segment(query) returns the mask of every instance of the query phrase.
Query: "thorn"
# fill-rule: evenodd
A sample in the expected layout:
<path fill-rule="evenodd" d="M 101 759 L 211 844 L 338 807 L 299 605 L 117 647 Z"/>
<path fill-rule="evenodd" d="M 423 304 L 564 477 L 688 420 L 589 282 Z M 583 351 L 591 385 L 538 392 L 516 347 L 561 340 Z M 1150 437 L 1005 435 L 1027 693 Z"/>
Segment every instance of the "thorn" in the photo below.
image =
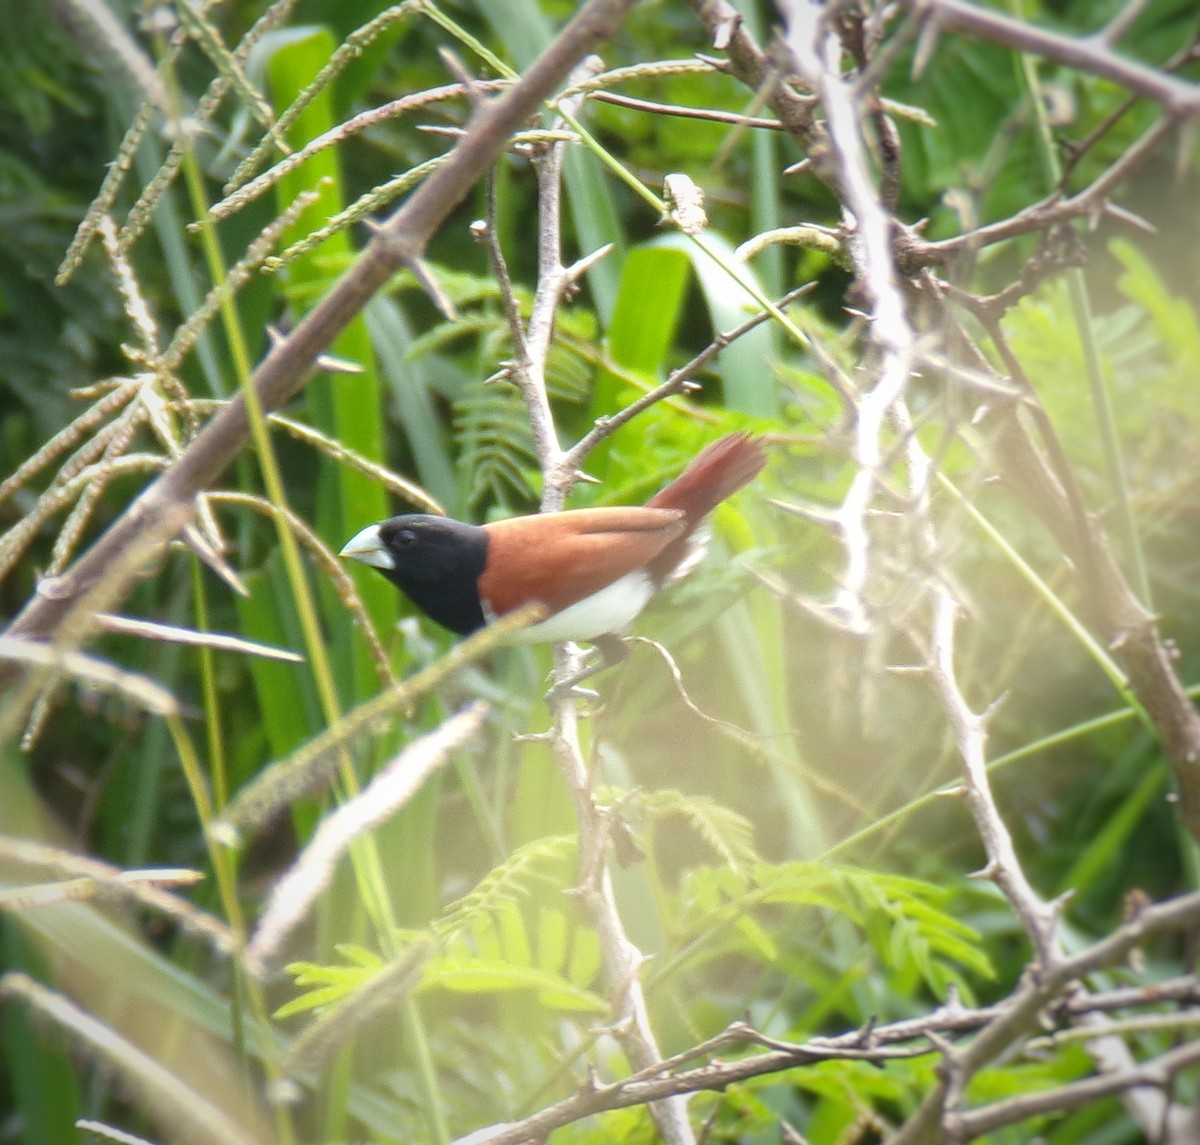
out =
<path fill-rule="evenodd" d="M 980 880 L 996 881 L 999 873 L 998 865 L 993 862 L 988 862 L 984 867 L 977 871 L 969 873 L 967 877 L 971 879 Z"/>
<path fill-rule="evenodd" d="M 365 368 L 359 363 L 331 354 L 320 354 L 315 361 L 316 368 L 329 373 L 345 375 L 361 375 L 365 373 Z"/>
<path fill-rule="evenodd" d="M 1132 24 L 1145 7 L 1145 0 L 1127 0 L 1115 16 L 1094 37 L 1103 45 L 1110 48 L 1114 47 L 1128 31 Z"/>
<path fill-rule="evenodd" d="M 823 525 L 834 525 L 840 522 L 840 511 L 811 506 L 805 506 L 768 497 L 768 503 L 781 510 L 792 515 Z"/>
<path fill-rule="evenodd" d="M 546 698 L 548 703 L 553 704 L 568 699 L 594 701 L 599 699 L 599 693 L 593 689 L 582 687 L 569 681 L 554 685 L 548 692 Z"/>
<path fill-rule="evenodd" d="M 251 594 L 235 571 L 205 536 L 193 525 L 188 525 L 183 529 L 182 538 L 189 549 L 208 567 L 238 595 L 248 599 Z"/>
<path fill-rule="evenodd" d="M 1053 920 L 1057 920 L 1063 913 L 1069 902 L 1074 898 L 1076 893 L 1075 888 L 1068 888 L 1050 901 L 1048 905 Z"/>
<path fill-rule="evenodd" d="M 454 322 L 459 319 L 454 305 L 433 276 L 427 264 L 421 259 L 416 256 L 407 261 L 407 266 L 441 314 L 449 321 Z"/>
<path fill-rule="evenodd" d="M 438 55 L 446 69 L 455 80 L 463 85 L 469 100 L 474 106 L 478 102 L 480 93 L 477 88 L 475 77 L 470 74 L 466 67 L 454 51 L 447 47 L 443 46 L 438 49 Z"/>
<path fill-rule="evenodd" d="M 985 724 L 989 723 L 993 718 L 1002 708 L 1009 698 L 1010 694 L 1008 691 L 1004 691 L 989 703 L 977 717 L 980 723 Z"/>
<path fill-rule="evenodd" d="M 1159 234 L 1159 229 L 1147 220 L 1131 211 L 1114 203 L 1106 201 L 1103 208 L 1105 214 L 1119 221 L 1143 231 L 1148 234 L 1155 235 Z"/>
<path fill-rule="evenodd" d="M 569 281 L 574 281 L 581 277 L 597 263 L 607 256 L 614 248 L 614 243 L 607 243 L 588 255 L 582 257 L 569 267 L 565 268 L 564 273 Z"/>

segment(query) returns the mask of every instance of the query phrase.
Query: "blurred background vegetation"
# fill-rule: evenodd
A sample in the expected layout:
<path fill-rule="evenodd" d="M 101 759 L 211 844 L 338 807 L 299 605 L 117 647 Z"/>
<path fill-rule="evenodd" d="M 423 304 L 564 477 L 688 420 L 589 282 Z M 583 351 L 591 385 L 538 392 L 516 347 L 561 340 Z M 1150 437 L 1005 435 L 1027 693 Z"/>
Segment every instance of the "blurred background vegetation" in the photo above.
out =
<path fill-rule="evenodd" d="M 833 592 L 842 555 L 823 529 L 770 503 L 837 505 L 852 474 L 842 410 L 812 354 L 763 326 L 722 355 L 697 397 L 660 404 L 600 446 L 572 503 L 642 503 L 719 432 L 743 427 L 771 435 L 769 472 L 717 514 L 709 560 L 637 623 L 676 657 L 692 708 L 649 648 L 606 677 L 585 737 L 600 788 L 616 798 L 644 854 L 615 873 L 630 937 L 649 955 L 646 988 L 664 1054 L 701 1040 L 743 1014 L 775 1037 L 798 1038 L 926 1012 L 954 985 L 968 1001 L 1004 996 L 1029 959 L 1024 937 L 996 890 L 972 879 L 983 850 L 961 805 L 929 794 L 957 777 L 953 743 L 924 680 L 888 671 L 917 655 L 900 622 L 912 568 L 878 579 L 879 630 L 866 640 L 832 630 L 806 605 Z M 342 870 L 288 953 L 307 968 L 268 981 L 265 1023 L 236 971 L 181 928 L 135 906 L 67 905 L 0 918 L 0 961 L 67 993 L 237 1120 L 250 1139 L 439 1141 L 530 1112 L 577 1087 L 588 1063 L 621 1071 L 595 988 L 596 942 L 564 891 L 576 878 L 572 810 L 547 749 L 514 736 L 543 729 L 547 650 L 517 650 L 457 674 L 355 748 L 362 779 L 473 695 L 492 701 L 486 732 L 375 835 L 388 906 L 366 903 L 361 871 Z M 1200 362 L 1198 180 L 1193 154 L 1165 148 L 1122 192 L 1122 205 L 1155 223 L 1153 236 L 1108 219 L 1081 235 L 1093 321 L 1081 328 L 1061 279 L 1052 279 L 1005 318 L 1007 332 L 1060 434 L 1091 509 L 1104 516 L 1125 492 L 1133 503 L 1153 601 L 1186 683 L 1200 678 L 1197 434 Z M 1112 929 L 1135 891 L 1157 899 L 1196 885 L 1193 854 L 1166 798 L 1170 778 L 1153 741 L 1076 639 L 988 537 L 962 517 L 951 571 L 970 606 L 959 667 L 976 707 L 1004 697 L 991 731 L 998 798 L 1038 891 L 1072 894 L 1065 924 L 1079 942 Z M 95 245 L 64 287 L 53 276 L 142 98 L 114 48 L 74 4 L 5 4 L 0 43 L 0 481 L 88 406 L 71 391 L 143 368 L 111 269 Z M 402 273 L 334 347 L 360 374 L 321 373 L 286 414 L 416 482 L 452 515 L 478 521 L 536 510 L 541 478 L 517 391 L 487 380 L 512 353 L 497 286 L 467 226 L 486 212 L 483 186 L 454 213 L 428 253 L 460 319 L 450 324 Z M 187 732 L 217 809 L 267 763 L 286 757 L 332 722 L 302 629 L 296 589 L 268 513 L 216 503 L 244 598 L 179 546 L 139 586 L 127 614 L 297 649 L 310 660 L 296 665 L 122 635 L 104 635 L 93 651 L 168 688 L 188 709 Z M 665 376 L 745 316 L 736 290 L 665 233 L 653 211 L 580 146 L 567 166 L 566 259 L 615 244 L 559 316 L 549 378 L 564 444 Z M 1037 145 L 1039 99 L 1058 141 L 1080 140 L 1125 98 L 1115 85 L 1046 65 L 1036 94 L 1010 51 L 947 37 L 918 79 L 900 58 L 884 92 L 932 119 L 900 118 L 904 176 L 898 214 L 940 236 L 1015 212 L 1051 189 Z M 0 832 L 48 840 L 128 868 L 177 865 L 214 873 L 197 800 L 165 723 L 79 685 L 63 687 L 30 746 L 4 742 Z M 268 194 L 205 233 L 189 231 L 262 130 L 234 98 L 194 138 L 187 166 L 127 255 L 164 343 L 262 228 L 305 189 L 321 196 L 283 246 L 366 193 L 442 154 L 467 108 L 454 99 L 378 125 L 298 168 Z M 838 224 L 838 204 L 812 176 L 780 174 L 803 156 L 787 138 L 590 101 L 585 122 L 607 150 L 651 188 L 680 171 L 704 187 L 714 242 L 730 244 L 784 223 Z M 575 7 L 551 0 L 415 5 L 373 41 L 289 130 L 297 145 L 366 108 L 450 81 L 439 48 L 491 75 L 473 40 L 519 71 Z M 716 1140 L 773 1142 L 787 1119 L 813 1144 L 880 1140 L 933 1082 L 928 1057 L 886 1068 L 833 1062 L 693 1100 Z M 174 1138 L 113 1062 L 72 1036 L 30 1035 L 30 1009 L 12 1000 L 1 1007 L 0 1141 L 76 1141 L 75 1119 L 95 1116 L 157 1140 Z M 326 291 L 365 242 L 357 226 L 249 283 L 182 362 L 178 378 L 192 399 L 227 399 L 269 342 Z M 258 1091 L 317 1006 L 333 1007 L 435 922 L 444 942 L 415 995 L 351 1035 L 292 1104 L 268 1110 Z M 334 552 L 363 524 L 411 507 L 311 442 L 272 432 L 288 504 Z M 281 111 L 349 34 L 380 14 L 379 2 L 305 0 L 246 60 L 246 75 Z M 1010 543 L 1053 584 L 1061 558 L 1030 514 L 988 482 L 988 456 L 932 380 L 914 398 L 931 438 L 963 432 L 941 461 Z M 819 251 L 775 247 L 750 263 L 768 296 L 811 281 L 799 322 L 848 371 L 857 359 L 846 272 Z M 340 713 L 382 689 L 358 627 L 320 568 L 307 562 Z M 657 1 L 640 5 L 604 55 L 609 68 L 712 52 L 686 6 Z M 452 646 L 368 569 L 352 573 L 397 677 L 409 676 Z M 535 179 L 527 159 L 510 155 L 496 170 L 498 236 L 523 300 L 536 278 Z M 239 854 L 239 903 L 249 918 L 329 803 L 303 799 Z M 639 77 L 627 92 L 662 103 L 753 112 L 755 94 L 712 72 Z M 1157 64 L 1196 33 L 1190 0 L 1150 0 L 1122 48 Z M 43 522 L 0 579 L 0 618 L 15 616 L 52 562 L 66 507 Z M 1112 488 L 1084 378 L 1084 349 L 1095 353 L 1115 395 L 1129 484 Z M 1141 1140 L 1112 1101 L 1036 1126 L 1046 1142 L 1114 1145 Z M 976 1097 L 1085 1076 L 1078 1050 L 989 1070 Z M 190 108 L 215 74 L 212 59 L 192 43 L 160 71 L 171 98 Z M 1136 106 L 1085 156 L 1074 178 L 1082 186 L 1144 131 L 1155 109 Z M 150 57 L 160 59 L 173 25 L 165 6 L 108 3 Z M 74 552 L 118 515 L 147 477 L 138 471 L 103 480 Z M 646 1111 L 629 1109 L 560 1133 L 554 1141 L 653 1139 Z M 984 253 L 963 285 L 986 292 L 1010 283 L 1030 249 L 1016 242 Z M 1101 22 L 1095 2 L 1026 2 L 1022 17 L 1084 34 Z M 152 177 L 172 141 L 150 131 L 117 200 L 122 212 Z M 35 513 L 53 465 L 0 501 L 4 539 Z M 265 6 L 236 0 L 213 14 L 233 46 Z M 224 487 L 262 496 L 259 459 L 247 451 Z M 190 892 L 196 905 L 237 924 L 217 878 Z M 765 37 L 772 9 L 742 2 L 747 21 Z M 144 425 L 131 449 L 163 452 Z M 1163 943 L 1163 973 L 1182 956 Z M 1030 1140 L 1028 1124 L 997 1143 Z"/>

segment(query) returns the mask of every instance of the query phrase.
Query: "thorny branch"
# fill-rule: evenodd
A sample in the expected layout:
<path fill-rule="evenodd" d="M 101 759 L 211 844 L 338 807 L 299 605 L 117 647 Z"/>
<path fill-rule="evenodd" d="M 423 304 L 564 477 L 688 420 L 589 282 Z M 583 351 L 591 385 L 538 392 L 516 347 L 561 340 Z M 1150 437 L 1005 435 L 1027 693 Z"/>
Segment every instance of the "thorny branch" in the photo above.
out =
<path fill-rule="evenodd" d="M 964 1051 L 943 1047 L 943 1082 L 893 1138 L 903 1145 L 946 1140 L 963 1141 L 1046 1110 L 1073 1108 L 1103 1094 L 1121 1095 L 1133 1120 L 1148 1130 L 1153 1120 L 1143 1093 L 1147 1082 L 1160 1085 L 1200 1057 L 1191 1046 L 1137 1066 L 1125 1043 L 1113 1035 L 1091 1041 L 1099 1077 L 1033 1098 L 964 1111 L 964 1094 L 971 1077 L 1028 1031 L 1037 1013 L 1066 983 L 1067 959 L 1055 933 L 1060 904 L 1044 902 L 1029 883 L 990 790 L 986 769 L 986 716 L 972 712 L 957 681 L 953 649 L 957 600 L 936 571 L 944 565 L 928 492 L 932 462 L 919 445 L 903 398 L 907 379 L 924 358 L 913 335 L 897 271 L 910 276 L 945 261 L 948 255 L 1106 211 L 1111 194 L 1159 148 L 1181 119 L 1200 113 L 1200 88 L 1114 55 L 1109 36 L 1078 43 L 956 0 L 935 0 L 917 5 L 927 49 L 935 33 L 953 25 L 1126 83 L 1131 91 L 1160 101 L 1165 114 L 1126 154 L 1075 197 L 1057 193 L 1013 217 L 936 245 L 893 222 L 885 199 L 870 183 L 860 124 L 869 118 L 874 91 L 856 90 L 842 68 L 843 41 L 835 8 L 795 0 L 780 7 L 786 15 L 790 70 L 815 97 L 825 116 L 818 126 L 806 118 L 797 137 L 809 148 L 813 171 L 836 192 L 844 212 L 842 236 L 855 263 L 857 295 L 866 299 L 872 388 L 857 396 L 839 389 L 854 405 L 856 474 L 842 506 L 827 517 L 838 531 L 848 557 L 832 612 L 854 631 L 866 633 L 876 621 L 866 607 L 866 591 L 873 564 L 868 514 L 878 482 L 886 426 L 898 433 L 908 468 L 910 528 L 926 572 L 931 620 L 928 673 L 954 733 L 964 771 L 964 794 L 989 857 L 985 873 L 1001 887 L 1029 937 L 1037 957 L 1023 985 Z M 1019 485 L 1030 487 L 1032 474 L 1047 477 L 1037 503 L 1053 505 L 1057 535 L 1082 568 L 1093 572 L 1102 625 L 1116 652 L 1136 640 L 1130 681 L 1152 715 L 1181 787 L 1184 820 L 1195 833 L 1200 829 L 1195 793 L 1200 723 L 1175 674 L 1166 672 L 1161 640 L 1124 581 L 1092 521 L 1083 546 L 1072 526 L 1080 516 L 1042 459 L 1026 467 Z M 777 102 L 788 85 L 767 80 L 766 59 L 739 28 L 739 51 L 731 53 L 746 82 L 768 87 Z M 1003 457 L 1011 464 L 1017 439 L 1025 455 L 1035 451 L 1010 405 L 1005 413 Z M 717 3 L 700 9 L 712 28 L 728 8 Z M 1159 1126 L 1180 1121 L 1160 1104 Z M 1101 552 L 1101 561 L 1085 560 L 1086 549 Z"/>
<path fill-rule="evenodd" d="M 607 437 L 652 406 L 673 396 L 685 394 L 700 387 L 694 380 L 719 354 L 722 350 L 737 339 L 770 319 L 772 315 L 768 310 L 761 310 L 727 333 L 721 332 L 702 350 L 684 365 L 673 371 L 665 381 L 615 413 L 599 418 L 591 430 L 566 452 L 565 460 L 572 469 L 577 470 L 589 452 Z M 795 301 L 810 291 L 814 284 L 810 283 L 790 291 L 775 303 L 775 308 L 783 313 Z"/>
<path fill-rule="evenodd" d="M 869 181 L 861 111 L 841 73 L 841 42 L 826 20 L 828 11 L 815 4 L 797 4 L 791 7 L 787 41 L 800 73 L 825 107 L 830 151 L 841 172 L 840 182 L 858 289 L 870 306 L 868 331 L 878 382 L 856 399 L 855 476 L 845 502 L 834 516 L 849 554 L 840 600 L 852 602 L 853 630 L 865 632 L 871 621 L 864 602 L 870 564 L 868 513 L 879 478 L 886 426 L 898 428 L 908 464 L 911 529 L 930 577 L 925 589 L 931 596 L 932 626 L 928 670 L 957 741 L 964 773 L 965 793 L 988 857 L 987 873 L 1001 887 L 1029 936 L 1042 970 L 1055 965 L 1059 949 L 1055 933 L 1057 911 L 1043 903 L 1025 876 L 1007 828 L 992 797 L 987 776 L 985 720 L 970 710 L 957 683 L 953 652 L 955 598 L 936 570 L 942 566 L 930 497 L 931 462 L 918 442 L 903 394 L 916 364 L 917 347 L 892 258 L 887 209 Z M 946 1080 L 939 1093 L 938 1109 L 956 1110 L 972 1073 L 965 1056 L 949 1051 L 944 1054 Z"/>
<path fill-rule="evenodd" d="M 1011 45 L 1088 73 L 1109 78 L 1133 93 L 1161 104 L 1163 115 L 1130 150 L 1085 189 L 1069 196 L 1059 190 L 1011 217 L 940 241 L 925 240 L 917 230 L 893 219 L 894 261 L 903 276 L 916 276 L 922 268 L 946 265 L 958 252 L 971 251 L 1045 229 L 1054 223 L 1078 219 L 1091 221 L 1109 209 L 1108 199 L 1183 123 L 1200 117 L 1200 86 L 1120 55 L 1105 36 L 1080 38 L 1027 24 L 966 0 L 904 0 L 910 21 L 893 35 L 900 42 L 920 30 L 921 40 L 916 66 L 923 68 L 943 32 L 953 29 Z M 801 86 L 782 82 L 774 57 L 755 41 L 728 0 L 688 0 L 709 34 L 726 44 L 729 68 L 750 90 L 761 91 L 780 122 L 807 153 L 803 168 L 826 183 L 844 205 L 847 201 L 843 170 L 832 154 L 826 124 L 813 114 L 819 102 Z M 860 106 L 869 106 L 887 72 L 868 65 L 863 74 L 871 82 L 856 91 Z M 797 1 L 779 5 L 786 14 L 807 6 Z M 877 57 L 895 63 L 886 43 L 877 51 Z M 831 20 L 840 8 L 835 4 L 827 10 Z"/>
<path fill-rule="evenodd" d="M 607 1085 L 594 1084 L 518 1122 L 503 1124 L 471 1136 L 472 1145 L 514 1145 L 543 1139 L 554 1130 L 605 1110 L 629 1107 L 668 1096 L 706 1091 L 720 1092 L 737 1083 L 827 1061 L 858 1060 L 879 1063 L 938 1052 L 940 1046 L 992 1029 L 1018 1009 L 1020 1035 L 1045 1033 L 1037 1018 L 1041 1011 L 1069 1020 L 1091 1013 L 1160 1003 L 1159 985 L 1094 994 L 1068 992 L 1071 983 L 1096 970 L 1119 964 L 1153 935 L 1191 928 L 1200 923 L 1200 892 L 1151 907 L 1091 949 L 1063 961 L 1043 983 L 1027 979 L 1011 997 L 993 1006 L 973 1010 L 952 1002 L 922 1017 L 799 1043 L 787 1043 L 765 1036 L 744 1022 L 736 1022 L 716 1036 L 651 1068 Z M 1020 1122 L 1031 1113 L 1021 1099 L 1002 1100 L 961 1115 L 965 1126 L 988 1124 L 989 1129 Z M 1150 1068 L 1177 1071 L 1193 1060 L 1192 1055 L 1168 1057 L 1102 1079 L 1109 1094 L 1146 1084 Z M 1190 977 L 1165 985 L 1171 998 L 1195 1002 L 1200 986 Z M 1071 1108 L 1078 1091 L 1067 1086 L 1062 1105 L 1054 1104 L 1055 1089 L 1039 1095 L 1042 1111 Z M 743 1046 L 760 1047 L 765 1052 L 729 1059 L 731 1051 Z M 904 1136 L 906 1128 L 892 1142 L 926 1139 Z M 1062 1000 L 1048 1012 L 1044 1008 L 1057 997 Z M 707 1064 L 682 1068 L 703 1058 Z"/>
<path fill-rule="evenodd" d="M 579 835 L 580 871 L 577 895 L 599 940 L 604 984 L 612 1006 L 612 1029 L 634 1070 L 657 1069 L 662 1060 L 648 1012 L 641 977 L 644 956 L 627 935 L 614 891 L 608 860 L 608 813 L 597 804 L 579 738 L 577 700 L 568 689 L 555 688 L 550 697 L 554 720 L 548 739 L 573 802 Z M 488 243 L 492 265 L 502 286 L 515 356 L 507 371 L 522 394 L 529 415 L 543 475 L 542 511 L 558 511 L 578 476 L 579 450 L 565 451 L 560 446 L 544 374 L 556 312 L 565 294 L 595 259 L 585 256 L 570 268 L 562 264 L 561 209 L 563 142 L 545 144 L 534 156 L 538 182 L 538 268 L 532 308 L 527 325 L 522 323 L 490 218 L 476 233 Z M 651 1112 L 667 1145 L 690 1145 L 695 1140 L 684 1099 L 674 1096 L 651 1105 Z M 578 649 L 570 645 L 561 647 L 556 656 L 556 678 L 567 681 L 579 671 Z M 597 61 L 586 61 L 572 77 L 576 81 L 596 72 Z M 576 112 L 583 96 L 574 96 L 566 110 Z"/>
<path fill-rule="evenodd" d="M 1200 115 L 1200 87 L 1164 73 L 1161 69 L 1124 57 L 1114 50 L 1108 36 L 1082 38 L 1061 34 L 964 0 L 902 0 L 905 7 L 926 23 L 922 35 L 935 36 L 942 31 L 954 29 L 1107 79 L 1132 92 L 1159 104 L 1169 118 L 1187 118 Z"/>
<path fill-rule="evenodd" d="M 864 634 L 871 626 L 864 594 L 870 566 L 867 517 L 880 476 L 884 453 L 882 437 L 891 408 L 900 401 L 913 369 L 914 339 L 897 285 L 891 249 L 889 224 L 870 180 L 866 151 L 859 128 L 860 109 L 852 91 L 841 76 L 842 43 L 828 21 L 829 10 L 814 2 L 802 0 L 789 6 L 787 41 L 798 73 L 816 94 L 825 110 L 830 154 L 839 171 L 844 219 L 859 288 L 872 307 L 870 337 L 877 357 L 875 385 L 857 397 L 855 413 L 855 476 L 836 518 L 846 553 L 846 564 L 832 609 L 852 632 Z"/>

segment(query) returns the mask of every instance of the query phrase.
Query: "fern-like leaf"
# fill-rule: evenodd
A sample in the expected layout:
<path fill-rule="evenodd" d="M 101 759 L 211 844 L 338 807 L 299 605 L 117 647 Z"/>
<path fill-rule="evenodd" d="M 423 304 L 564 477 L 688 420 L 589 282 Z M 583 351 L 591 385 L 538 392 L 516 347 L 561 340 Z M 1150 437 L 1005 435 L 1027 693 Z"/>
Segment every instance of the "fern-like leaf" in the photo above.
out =
<path fill-rule="evenodd" d="M 641 797 L 638 801 L 653 822 L 662 822 L 673 817 L 681 818 L 714 853 L 717 860 L 737 870 L 743 870 L 760 861 L 753 844 L 753 826 L 747 818 L 723 804 L 707 796 L 688 795 L 676 790 L 659 790 Z"/>
<path fill-rule="evenodd" d="M 450 904 L 433 924 L 434 932 L 445 942 L 460 934 L 478 934 L 481 922 L 490 928 L 503 907 L 527 896 L 537 884 L 556 885 L 562 867 L 578 846 L 573 835 L 558 835 L 534 840 L 520 847 L 500 865 L 491 871 L 466 895 Z"/>

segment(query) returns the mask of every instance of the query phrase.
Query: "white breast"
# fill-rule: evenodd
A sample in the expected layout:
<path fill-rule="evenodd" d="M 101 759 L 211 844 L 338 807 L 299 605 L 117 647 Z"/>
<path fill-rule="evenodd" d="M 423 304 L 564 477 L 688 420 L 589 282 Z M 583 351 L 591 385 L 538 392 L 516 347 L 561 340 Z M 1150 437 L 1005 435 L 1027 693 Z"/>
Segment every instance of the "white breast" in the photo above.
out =
<path fill-rule="evenodd" d="M 635 570 L 596 593 L 572 605 L 541 622 L 517 633 L 507 641 L 512 644 L 523 644 L 566 641 L 587 641 L 606 634 L 623 631 L 643 609 L 653 594 L 653 584 L 645 570 Z"/>

